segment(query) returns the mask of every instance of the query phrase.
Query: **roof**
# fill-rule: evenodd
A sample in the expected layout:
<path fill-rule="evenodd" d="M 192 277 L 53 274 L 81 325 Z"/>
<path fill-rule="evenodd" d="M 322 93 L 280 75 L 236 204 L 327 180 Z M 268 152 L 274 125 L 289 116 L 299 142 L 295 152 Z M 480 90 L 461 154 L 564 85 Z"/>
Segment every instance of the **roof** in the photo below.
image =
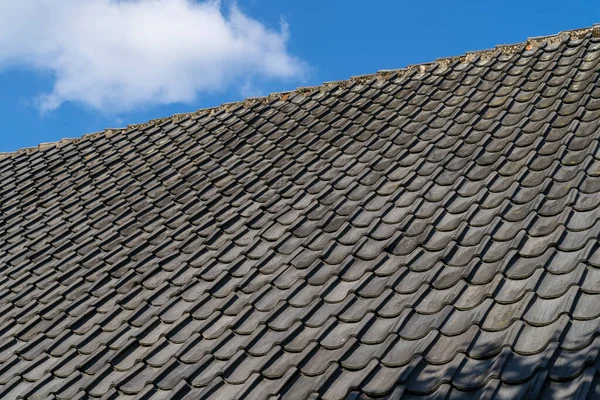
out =
<path fill-rule="evenodd" d="M 600 130 L 600 28 L 591 27 L 408 68 L 240 102 L 8 154 L 0 160 L 0 398 L 240 398 L 411 399 L 434 398 L 597 398 L 600 394 L 599 354 L 600 302 Z"/>

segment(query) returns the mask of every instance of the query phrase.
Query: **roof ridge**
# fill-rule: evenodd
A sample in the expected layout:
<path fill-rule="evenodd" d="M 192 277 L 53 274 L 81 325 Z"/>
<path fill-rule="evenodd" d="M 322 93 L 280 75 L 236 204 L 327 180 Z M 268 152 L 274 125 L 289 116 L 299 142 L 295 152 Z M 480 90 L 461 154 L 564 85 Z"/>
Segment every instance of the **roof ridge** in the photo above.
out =
<path fill-rule="evenodd" d="M 407 76 L 415 72 L 422 74 L 430 69 L 438 67 L 445 68 L 454 62 L 472 62 L 478 59 L 488 59 L 499 53 L 504 54 L 514 54 L 523 50 L 534 51 L 547 43 L 551 45 L 557 44 L 566 39 L 582 39 L 589 34 L 593 37 L 600 37 L 600 22 L 589 27 L 562 31 L 558 33 L 549 35 L 530 37 L 525 41 L 512 44 L 505 44 L 497 45 L 493 48 L 473 51 L 468 51 L 461 55 L 438 58 L 433 61 L 409 65 L 399 69 L 380 70 L 375 73 L 355 76 L 342 80 L 325 82 L 320 85 L 305 87 L 298 87 L 292 90 L 272 93 L 265 96 L 255 97 L 233 102 L 223 103 L 216 106 L 203 108 L 193 111 L 175 114 L 166 117 L 156 118 L 143 123 L 131 124 L 121 128 L 108 128 L 98 132 L 84 134 L 78 138 L 64 138 L 56 141 L 41 143 L 33 147 L 26 147 L 10 152 L 0 152 L 0 160 L 13 156 L 35 152 L 57 147 L 67 144 L 101 136 L 110 136 L 116 133 L 125 133 L 129 131 L 151 127 L 172 120 L 177 122 L 190 117 L 204 115 L 234 108 L 254 105 L 259 102 L 265 104 L 274 100 L 286 100 L 289 96 L 312 93 L 323 90 L 348 86 L 349 84 L 365 82 L 374 79 L 388 79 L 392 77 Z"/>

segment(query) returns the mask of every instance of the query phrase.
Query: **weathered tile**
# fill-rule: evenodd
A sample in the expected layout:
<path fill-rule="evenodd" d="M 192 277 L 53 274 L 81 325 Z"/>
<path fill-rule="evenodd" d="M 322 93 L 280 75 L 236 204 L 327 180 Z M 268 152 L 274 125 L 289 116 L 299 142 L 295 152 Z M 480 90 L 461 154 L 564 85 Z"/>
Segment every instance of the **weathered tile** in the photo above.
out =
<path fill-rule="evenodd" d="M 351 80 L 253 102 L 245 102 L 187 115 L 0 158 L 0 397 L 114 398 L 378 398 L 596 398 L 600 390 L 597 367 L 600 281 L 599 219 L 600 168 L 598 164 L 600 104 L 595 72 L 600 62 L 600 45 L 594 28 L 523 45 L 441 61 L 406 72 Z"/>

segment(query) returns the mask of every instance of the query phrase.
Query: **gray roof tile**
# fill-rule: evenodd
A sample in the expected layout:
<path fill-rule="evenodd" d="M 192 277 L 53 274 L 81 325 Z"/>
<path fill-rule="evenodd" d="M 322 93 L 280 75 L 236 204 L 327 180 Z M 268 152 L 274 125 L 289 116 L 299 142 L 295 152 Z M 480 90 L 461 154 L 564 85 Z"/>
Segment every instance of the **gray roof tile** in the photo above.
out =
<path fill-rule="evenodd" d="M 391 399 L 458 398 L 597 398 L 600 391 L 599 342 L 596 334 L 600 325 L 598 225 L 600 92 L 595 85 L 600 54 L 598 27 L 415 67 L 243 102 L 17 153 L 0 161 L 0 398 L 266 398 Z"/>

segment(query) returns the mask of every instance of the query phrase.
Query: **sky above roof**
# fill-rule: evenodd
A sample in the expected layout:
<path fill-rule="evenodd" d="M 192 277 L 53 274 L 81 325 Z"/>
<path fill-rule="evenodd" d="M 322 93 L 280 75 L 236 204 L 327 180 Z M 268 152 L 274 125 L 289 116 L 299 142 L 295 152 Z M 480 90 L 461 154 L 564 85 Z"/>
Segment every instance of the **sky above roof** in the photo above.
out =
<path fill-rule="evenodd" d="M 239 0 L 235 3 L 226 1 L 161 0 L 0 0 L 0 116 L 3 122 L 0 134 L 0 153 L 39 144 L 149 120 L 303 86 L 311 86 L 386 69 L 394 69 L 509 43 L 523 42 L 528 37 L 553 34 L 563 30 L 587 27 L 600 21 L 600 6 L 591 1 L 572 1 L 567 8 L 564 2 L 552 0 L 487 2 L 483 1 L 415 1 L 379 0 L 373 3 L 350 0 Z"/>

